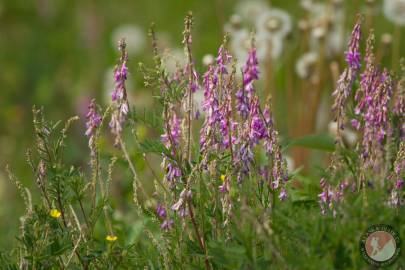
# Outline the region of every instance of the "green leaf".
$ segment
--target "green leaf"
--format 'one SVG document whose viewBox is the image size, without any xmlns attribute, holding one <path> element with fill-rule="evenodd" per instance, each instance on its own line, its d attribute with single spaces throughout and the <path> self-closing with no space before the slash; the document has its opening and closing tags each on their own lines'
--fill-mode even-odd
<svg viewBox="0 0 405 270">
<path fill-rule="evenodd" d="M 330 135 L 326 134 L 312 134 L 306 136 L 290 140 L 284 147 L 283 151 L 284 150 L 293 146 L 297 146 L 307 148 L 319 150 L 329 152 L 333 152 L 335 149 L 335 144 L 334 140 Z"/>
<path fill-rule="evenodd" d="M 139 143 L 140 148 L 141 152 L 146 153 L 155 153 L 160 155 L 163 153 L 168 156 L 171 156 L 170 152 L 167 149 L 161 142 L 160 140 L 146 140 L 144 141 Z"/>
</svg>

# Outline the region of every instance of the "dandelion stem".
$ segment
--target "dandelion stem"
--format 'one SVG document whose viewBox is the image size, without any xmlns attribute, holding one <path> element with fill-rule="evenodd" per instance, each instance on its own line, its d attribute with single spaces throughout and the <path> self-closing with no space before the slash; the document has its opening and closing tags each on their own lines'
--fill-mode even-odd
<svg viewBox="0 0 405 270">
<path fill-rule="evenodd" d="M 401 46 L 400 48 L 401 34 L 401 27 L 398 23 L 397 25 L 395 25 L 394 33 L 392 58 L 392 69 L 395 70 L 397 66 L 396 64 L 399 58 L 400 52 Z"/>
</svg>

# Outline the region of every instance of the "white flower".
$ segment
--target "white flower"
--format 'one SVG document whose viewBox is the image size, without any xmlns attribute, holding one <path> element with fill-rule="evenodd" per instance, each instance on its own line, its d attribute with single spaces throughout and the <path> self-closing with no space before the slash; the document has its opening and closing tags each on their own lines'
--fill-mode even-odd
<svg viewBox="0 0 405 270">
<path fill-rule="evenodd" d="M 247 59 L 249 50 L 250 50 L 252 37 L 250 33 L 245 29 L 240 30 L 236 31 L 230 33 L 230 47 L 235 56 L 237 60 L 237 75 L 241 69 L 245 63 Z M 268 53 L 269 41 L 265 39 L 258 35 L 257 35 L 255 39 L 255 44 L 257 52 L 257 57 L 260 63 L 265 59 Z"/>
<path fill-rule="evenodd" d="M 201 90 L 197 90 L 193 95 L 193 100 L 195 104 L 195 109 L 199 111 L 201 113 L 199 114 L 205 115 L 205 113 L 202 106 L 204 99 L 204 92 L 200 89 Z"/>
<path fill-rule="evenodd" d="M 347 142 L 351 147 L 354 147 L 357 141 L 358 141 L 358 137 L 357 133 L 349 129 L 345 129 L 343 132 L 343 136 Z"/>
<path fill-rule="evenodd" d="M 312 0 L 301 0 L 300 3 L 301 8 L 307 11 L 310 11 L 314 4 Z"/>
<path fill-rule="evenodd" d="M 384 14 L 388 20 L 395 24 L 403 26 L 405 25 L 405 0 L 384 0 L 383 9 Z"/>
<path fill-rule="evenodd" d="M 295 67 L 295 69 L 299 77 L 303 79 L 308 79 L 313 73 L 316 67 L 316 66 L 318 59 L 318 54 L 315 52 L 308 52 L 304 54 L 297 60 Z"/>
<path fill-rule="evenodd" d="M 236 14 L 232 14 L 230 18 L 230 22 L 234 29 L 238 29 L 241 28 L 242 23 L 242 19 L 240 15 Z"/>
<path fill-rule="evenodd" d="M 145 35 L 141 28 L 135 25 L 122 25 L 118 27 L 117 27 L 112 33 L 111 37 L 114 48 L 117 46 L 117 42 L 122 38 L 126 39 L 127 46 L 126 48 L 129 54 L 132 55 L 140 53 L 144 48 L 146 44 L 146 40 Z"/>
<path fill-rule="evenodd" d="M 283 43 L 281 38 L 275 37 L 271 38 L 268 34 L 258 33 L 255 37 L 255 44 L 257 52 L 256 51 L 259 62 L 262 62 L 269 57 L 273 59 L 277 59 L 281 55 L 283 47 Z M 240 70 L 239 65 L 240 64 L 243 66 L 247 59 L 249 49 L 250 51 L 252 36 L 246 29 L 242 29 L 231 33 L 231 39 L 230 46 L 238 61 L 238 70 Z"/>
<path fill-rule="evenodd" d="M 283 51 L 283 39 L 280 37 L 274 36 L 272 37 L 266 34 L 258 33 L 256 36 L 256 43 L 261 44 L 266 48 L 265 54 L 263 59 L 269 57 L 271 57 L 271 59 L 278 59 L 281 55 Z"/>
<path fill-rule="evenodd" d="M 273 8 L 260 14 L 256 21 L 256 28 L 258 33 L 266 33 L 272 38 L 276 37 L 283 38 L 291 32 L 292 28 L 292 24 L 290 15 L 286 12 L 280 9 Z"/>
<path fill-rule="evenodd" d="M 312 4 L 312 7 L 309 11 L 309 22 L 311 29 L 311 33 L 310 46 L 311 50 L 316 51 L 320 51 L 320 44 L 323 42 L 319 40 L 324 40 L 325 48 L 325 52 L 326 56 L 331 57 L 341 54 L 344 48 L 345 43 L 344 34 L 344 10 L 338 5 L 331 6 L 327 6 L 321 3 Z"/>
<path fill-rule="evenodd" d="M 203 56 L 202 62 L 204 66 L 209 66 L 209 65 L 214 63 L 215 60 L 213 55 L 211 54 L 207 54 Z"/>
<path fill-rule="evenodd" d="M 185 54 L 184 55 L 184 50 L 179 48 L 177 48 L 172 50 L 166 49 L 163 53 L 163 60 L 165 68 L 166 66 L 166 71 L 170 73 L 174 73 L 176 71 L 178 67 L 182 68 L 186 65 L 187 61 Z"/>
<path fill-rule="evenodd" d="M 237 4 L 236 9 L 236 13 L 240 15 L 242 18 L 248 22 L 253 23 L 260 14 L 268 10 L 270 8 L 269 7 L 265 1 L 255 0 L 242 0 Z"/>
<path fill-rule="evenodd" d="M 345 43 L 344 29 L 343 25 L 338 24 L 340 25 L 333 25 L 333 27 L 330 31 L 326 41 L 326 53 L 329 57 L 330 56 L 338 55 L 343 51 Z"/>
<path fill-rule="evenodd" d="M 338 127 L 337 122 L 333 121 L 329 123 L 328 126 L 328 130 L 329 134 L 333 136 L 334 137 L 336 137 L 338 132 Z"/>
</svg>

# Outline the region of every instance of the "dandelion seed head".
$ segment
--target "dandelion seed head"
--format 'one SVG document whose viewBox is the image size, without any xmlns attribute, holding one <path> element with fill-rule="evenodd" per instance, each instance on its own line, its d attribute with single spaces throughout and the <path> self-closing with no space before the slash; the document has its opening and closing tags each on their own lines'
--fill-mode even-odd
<svg viewBox="0 0 405 270">
<path fill-rule="evenodd" d="M 232 28 L 235 29 L 240 29 L 242 27 L 242 23 L 243 21 L 241 16 L 237 14 L 233 14 L 233 16 L 232 14 L 229 20 L 230 23 Z"/>
<path fill-rule="evenodd" d="M 114 29 L 111 35 L 111 40 L 114 47 L 116 46 L 116 41 L 124 37 L 126 39 L 127 43 L 127 48 L 128 52 L 132 55 L 135 55 L 139 53 L 145 48 L 146 42 L 146 36 L 142 29 L 139 26 L 131 24 L 126 24 L 128 25 L 121 25 Z"/>
<path fill-rule="evenodd" d="M 207 54 L 203 56 L 202 62 L 204 66 L 208 66 L 214 63 L 215 59 L 213 55 L 211 54 Z"/>
<path fill-rule="evenodd" d="M 265 11 L 257 18 L 256 23 L 256 27 L 257 33 L 263 33 L 267 34 L 271 38 L 284 38 L 291 32 L 292 28 L 292 21 L 290 15 L 286 11 L 279 9 L 275 8 L 271 8 L 270 10 Z"/>
<path fill-rule="evenodd" d="M 397 25 L 404 26 L 405 26 L 405 0 L 384 0 L 383 5 L 383 12 L 386 18 L 391 22 Z"/>
<path fill-rule="evenodd" d="M 242 1 L 237 4 L 236 9 L 236 14 L 241 15 L 242 19 L 250 23 L 254 23 L 255 19 L 261 14 L 266 11 L 269 10 L 269 7 L 265 1 L 257 0 Z"/>
<path fill-rule="evenodd" d="M 300 78 L 304 79 L 308 79 L 309 78 L 314 74 L 318 60 L 319 55 L 315 52 L 309 52 L 304 54 L 300 57 L 296 63 L 295 68 L 296 72 Z"/>
</svg>

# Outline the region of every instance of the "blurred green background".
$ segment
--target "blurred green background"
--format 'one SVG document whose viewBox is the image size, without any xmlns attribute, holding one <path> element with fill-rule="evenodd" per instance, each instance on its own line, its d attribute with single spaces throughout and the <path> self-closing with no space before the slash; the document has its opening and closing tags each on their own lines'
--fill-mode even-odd
<svg viewBox="0 0 405 270">
<path fill-rule="evenodd" d="M 85 167 L 88 157 L 87 143 L 84 134 L 84 113 L 91 98 L 96 96 L 98 103 L 108 103 L 108 94 L 112 86 L 112 69 L 117 58 L 116 41 L 123 35 L 128 35 L 127 40 L 129 49 L 131 80 L 129 91 L 134 98 L 134 102 L 148 106 L 152 105 L 150 93 L 143 89 L 142 78 L 138 71 L 138 62 L 152 63 L 152 56 L 147 33 L 150 23 L 154 21 L 162 45 L 174 50 L 181 47 L 183 19 L 188 10 L 193 11 L 195 17 L 194 40 L 193 47 L 198 70 L 203 72 L 202 59 L 206 53 L 215 54 L 222 40 L 224 25 L 234 13 L 239 1 L 225 0 L 152 0 L 115 1 L 27 0 L 1 0 L 0 5 L 0 73 L 0 210 L 0 249 L 8 248 L 19 226 L 19 218 L 23 210 L 15 188 L 7 179 L 4 168 L 7 163 L 23 183 L 32 187 L 34 183 L 29 167 L 25 161 L 25 151 L 32 146 L 33 140 L 32 116 L 31 111 L 33 105 L 43 106 L 48 119 L 55 121 L 77 115 L 82 118 L 70 131 L 66 156 L 68 162 Z M 300 40 L 293 40 L 300 17 L 303 13 L 299 0 L 274 0 L 266 3 L 287 11 L 291 15 L 293 27 L 293 38 L 285 44 L 289 48 L 298 47 Z M 373 16 L 373 24 L 376 29 L 377 42 L 386 33 L 393 33 L 395 26 L 386 20 L 381 10 L 381 1 L 376 1 Z M 369 1 L 344 1 L 344 6 L 347 30 L 353 23 L 355 14 L 360 11 L 365 12 Z M 287 50 L 279 60 L 282 64 L 285 59 L 297 59 L 298 50 Z M 287 107 L 280 101 L 276 115 L 281 121 Z M 276 71 L 278 76 L 283 77 L 285 73 L 294 71 L 283 67 Z M 285 82 L 276 80 L 278 88 L 283 89 Z M 329 83 L 324 87 L 331 90 L 333 83 Z M 280 123 L 282 131 L 287 129 Z M 401 48 L 401 57 L 405 53 Z"/>
</svg>

